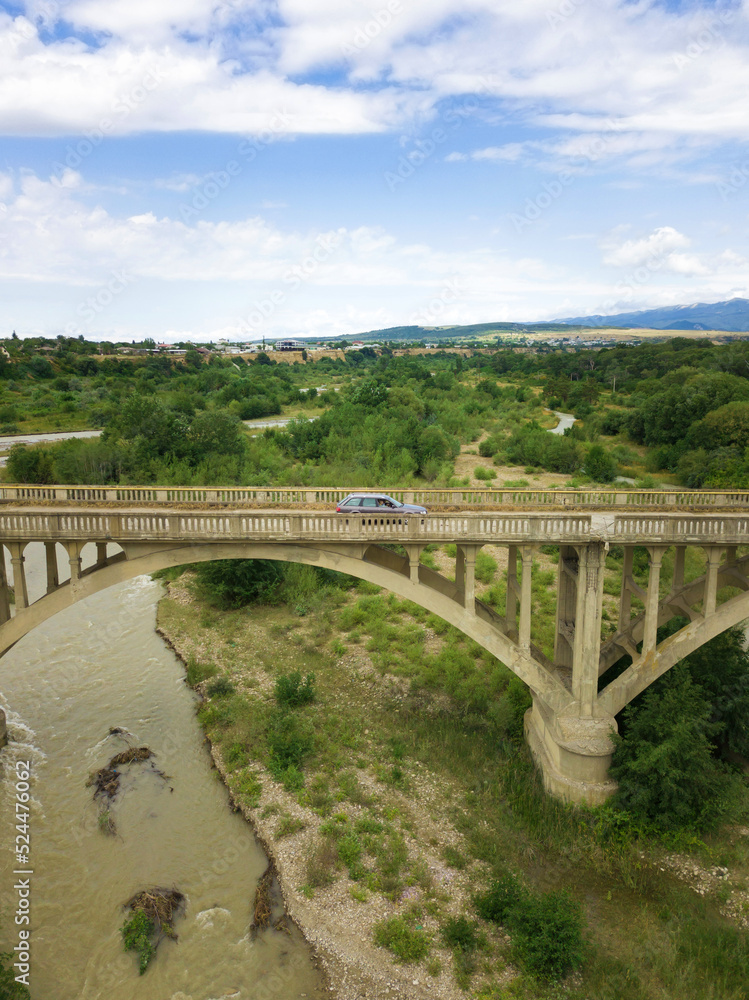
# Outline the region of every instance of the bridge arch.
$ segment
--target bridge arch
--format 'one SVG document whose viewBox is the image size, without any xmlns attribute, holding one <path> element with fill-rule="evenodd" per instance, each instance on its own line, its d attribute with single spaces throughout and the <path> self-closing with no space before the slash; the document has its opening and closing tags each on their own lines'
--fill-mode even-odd
<svg viewBox="0 0 749 1000">
<path fill-rule="evenodd" d="M 493 613 L 483 605 L 484 616 L 474 614 L 454 598 L 421 582 L 415 582 L 396 566 L 399 557 L 391 558 L 393 567 L 322 547 L 250 542 L 231 542 L 159 547 L 124 544 L 122 553 L 110 559 L 106 565 L 86 571 L 78 581 L 65 583 L 18 613 L 0 627 L 0 656 L 40 624 L 76 603 L 117 584 L 164 569 L 184 564 L 231 559 L 262 559 L 304 564 L 338 571 L 377 585 L 413 602 L 444 619 L 495 656 L 526 683 L 535 696 L 543 699 L 553 711 L 560 709 L 572 701 L 571 695 L 560 681 L 548 672 L 529 651 L 524 651 L 492 622 Z M 420 567 L 422 577 L 438 576 Z M 450 583 L 440 576 L 442 583 Z"/>
</svg>

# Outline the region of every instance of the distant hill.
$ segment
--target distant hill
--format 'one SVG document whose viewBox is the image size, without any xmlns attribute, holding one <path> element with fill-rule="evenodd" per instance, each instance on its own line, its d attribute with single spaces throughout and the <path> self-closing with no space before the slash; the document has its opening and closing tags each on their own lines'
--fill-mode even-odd
<svg viewBox="0 0 749 1000">
<path fill-rule="evenodd" d="M 609 315 L 592 315 L 560 319 L 556 322 L 567 325 L 600 327 L 646 328 L 668 330 L 715 330 L 739 332 L 749 332 L 749 299 L 737 298 L 715 303 L 700 303 L 687 306 L 676 306 Z"/>
</svg>

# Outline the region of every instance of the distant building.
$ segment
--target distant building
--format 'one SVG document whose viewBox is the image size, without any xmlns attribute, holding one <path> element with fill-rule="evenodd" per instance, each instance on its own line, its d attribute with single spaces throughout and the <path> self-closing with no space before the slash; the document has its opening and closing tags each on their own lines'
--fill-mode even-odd
<svg viewBox="0 0 749 1000">
<path fill-rule="evenodd" d="M 288 339 L 276 342 L 275 349 L 279 351 L 298 351 L 305 350 L 307 346 L 305 342 Z"/>
</svg>

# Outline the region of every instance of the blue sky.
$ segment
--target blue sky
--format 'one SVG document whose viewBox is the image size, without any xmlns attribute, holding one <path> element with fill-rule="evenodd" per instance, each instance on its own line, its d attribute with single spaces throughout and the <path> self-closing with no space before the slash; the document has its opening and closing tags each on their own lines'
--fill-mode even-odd
<svg viewBox="0 0 749 1000">
<path fill-rule="evenodd" d="M 749 3 L 652 2 L 631 0 L 198 0 L 31 0 L 0 6 L 0 312 L 4 335 L 70 334 L 112 339 L 254 339 L 290 335 L 328 336 L 409 323 L 426 325 L 539 319 L 749 296 L 749 101 Z"/>
</svg>

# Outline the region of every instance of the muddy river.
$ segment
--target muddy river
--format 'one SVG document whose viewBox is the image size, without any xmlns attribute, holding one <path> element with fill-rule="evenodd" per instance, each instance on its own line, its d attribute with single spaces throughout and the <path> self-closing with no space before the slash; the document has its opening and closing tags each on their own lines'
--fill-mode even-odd
<svg viewBox="0 0 749 1000">
<path fill-rule="evenodd" d="M 30 760 L 32 773 L 31 844 L 31 1000 L 265 1000 L 323 996 L 323 986 L 307 946 L 298 932 L 266 931 L 253 939 L 249 932 L 256 883 L 267 862 L 248 825 L 229 809 L 228 793 L 214 771 L 195 716 L 194 696 L 185 684 L 183 667 L 154 631 L 156 605 L 163 588 L 148 578 L 139 578 L 90 598 L 44 623 L 0 659 L 0 704 L 6 709 L 11 743 L 0 755 L 0 951 L 16 945 L 12 809 L 16 760 Z M 150 886 L 176 887 L 187 896 L 185 914 L 175 922 L 179 941 L 163 940 L 146 974 L 139 978 L 135 953 L 124 953 L 120 932 L 124 902 L 136 892 Z M 108 837 L 99 828 L 99 809 L 86 785 L 87 776 L 129 745 L 151 747 L 165 779 L 143 764 L 131 764 L 112 810 L 117 835 Z M 41 592 L 44 549 L 34 545 L 27 547 L 30 600 Z M 108 735 L 115 726 L 131 735 Z"/>
</svg>

